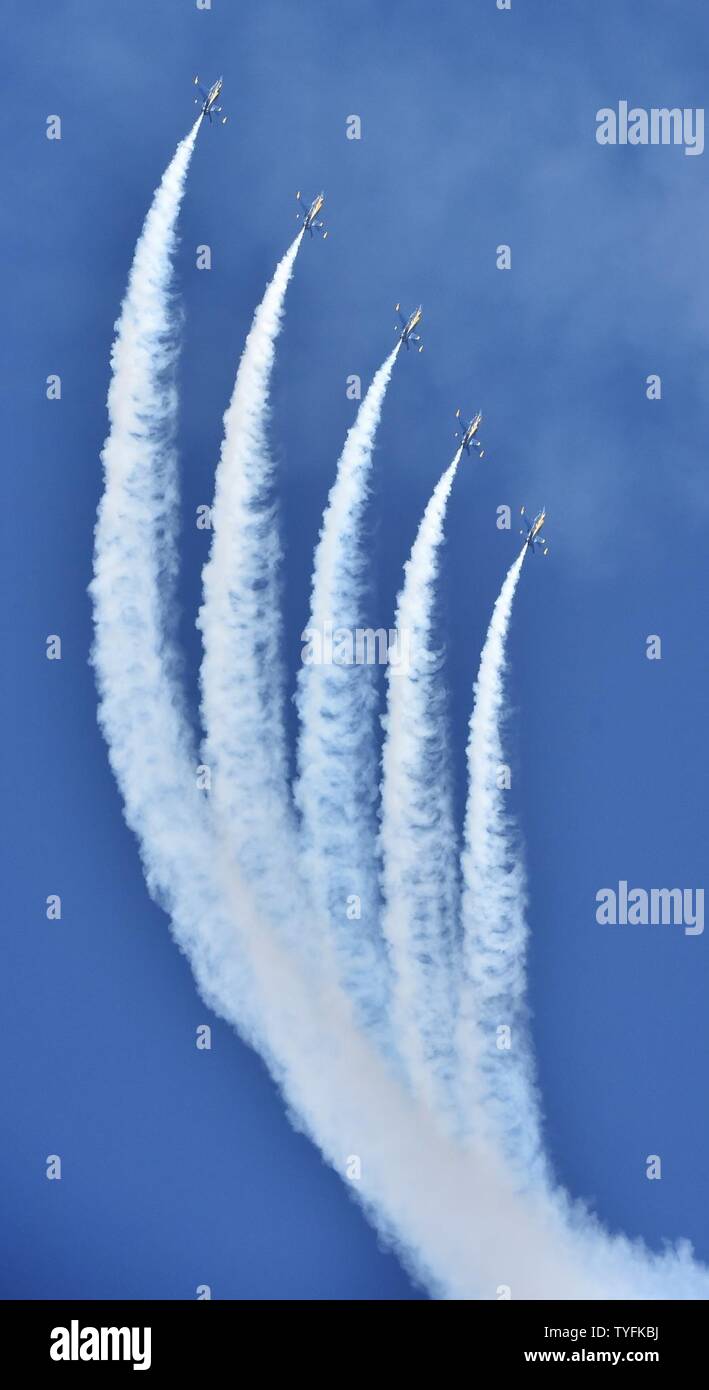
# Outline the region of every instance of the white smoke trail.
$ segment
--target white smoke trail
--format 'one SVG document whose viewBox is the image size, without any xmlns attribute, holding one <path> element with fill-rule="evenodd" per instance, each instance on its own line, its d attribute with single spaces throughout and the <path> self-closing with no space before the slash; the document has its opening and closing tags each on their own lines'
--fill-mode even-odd
<svg viewBox="0 0 709 1390">
<path fill-rule="evenodd" d="M 462 452 L 460 448 L 437 484 L 427 505 L 405 571 L 404 585 L 398 597 L 395 624 L 403 664 L 387 666 L 387 712 L 383 720 L 386 734 L 382 760 L 381 818 L 382 883 L 385 904 L 381 924 L 390 950 L 392 966 L 392 1017 L 397 1048 L 414 1092 L 434 1110 L 451 1111 L 454 1046 L 454 933 L 458 907 L 456 839 L 452 807 L 445 722 L 445 700 L 432 643 L 436 577 L 447 505 Z"/>
<path fill-rule="evenodd" d="M 207 734 L 202 758 L 212 773 L 212 803 L 242 871 L 252 884 L 258 881 L 260 909 L 294 926 L 302 910 L 302 896 L 297 887 L 296 828 L 290 800 L 283 704 L 284 685 L 280 577 L 282 555 L 274 490 L 275 470 L 267 438 L 269 392 L 277 338 L 282 326 L 285 296 L 303 236 L 300 232 L 279 264 L 255 314 L 238 369 L 232 398 L 224 417 L 225 431 L 216 478 L 212 516 L 213 536 L 210 557 L 203 570 L 204 601 L 197 622 L 203 633 L 202 712 Z"/>
<path fill-rule="evenodd" d="M 375 436 L 386 391 L 401 344 L 397 345 L 376 373 L 346 439 L 315 550 L 309 623 L 304 633 L 304 663 L 298 675 L 297 704 L 301 720 L 295 800 L 302 814 L 303 862 L 317 909 L 331 921 L 344 979 L 363 1016 L 371 1023 L 380 1018 L 386 996 L 385 954 L 378 923 L 379 897 L 376 857 L 376 817 L 377 775 L 374 732 L 376 685 L 375 653 L 354 652 L 355 633 L 363 631 L 367 565 L 362 529 Z M 329 634 L 333 635 L 337 649 L 333 661 L 326 649 Z M 344 662 L 338 637 L 350 640 Z"/>
<path fill-rule="evenodd" d="M 175 445 L 177 398 L 174 375 L 177 347 L 177 322 L 171 295 L 172 266 L 176 240 L 176 225 L 189 165 L 202 119 L 200 115 L 189 135 L 181 141 L 156 193 L 137 244 L 111 354 L 112 377 L 108 397 L 110 431 L 102 453 L 106 484 L 96 527 L 95 577 L 91 586 L 97 627 L 93 656 L 102 696 L 100 715 L 115 764 L 135 760 L 128 749 L 122 751 L 110 732 L 123 722 L 123 704 L 116 705 L 116 680 L 121 667 L 145 680 L 153 680 L 158 665 L 174 677 L 176 658 L 165 628 L 174 626 L 167 614 L 176 573 L 176 532 L 178 505 L 177 463 Z M 165 677 L 162 706 L 169 738 L 179 736 L 188 749 L 190 738 L 183 724 L 179 689 Z M 139 634 L 149 631 L 154 659 L 138 673 Z M 142 746 L 143 729 L 131 730 L 131 745 Z M 107 631 L 123 633 L 121 640 L 106 641 Z M 131 824 L 137 811 L 131 801 L 126 810 Z M 127 629 L 136 634 L 135 649 L 131 639 Z M 152 708 L 146 714 L 152 723 Z"/>
<path fill-rule="evenodd" d="M 112 378 L 108 394 L 109 432 L 103 451 L 105 486 L 96 524 L 94 577 L 90 589 L 94 605 L 95 637 L 92 655 L 100 695 L 99 720 L 108 744 L 111 765 L 123 793 L 126 820 L 139 839 L 149 890 L 177 918 L 177 933 L 184 950 L 201 949 L 211 972 L 233 975 L 234 998 L 242 998 L 244 1029 L 256 1032 L 248 1007 L 248 973 L 244 958 L 236 975 L 233 968 L 233 924 L 218 905 L 214 884 L 214 840 L 204 800 L 197 789 L 195 752 L 175 676 L 176 661 L 165 628 L 173 581 L 178 490 L 174 441 L 177 400 L 173 377 L 177 348 L 177 324 L 170 294 L 177 219 L 201 117 L 180 145 L 163 177 L 137 244 L 111 354 Z M 185 914 L 177 885 L 176 866 L 190 875 L 194 898 Z"/>
<path fill-rule="evenodd" d="M 517 1170 L 530 1182 L 546 1181 L 548 1176 L 540 1129 L 540 1110 L 528 1033 L 525 964 L 527 930 L 525 916 L 527 898 L 525 872 L 514 829 L 505 807 L 504 768 L 501 726 L 504 710 L 505 647 L 514 596 L 527 548 L 525 544 L 507 575 L 495 605 L 481 656 L 467 748 L 469 782 L 462 858 L 463 882 L 463 977 L 459 1039 L 462 1069 L 465 1075 L 464 1113 L 485 1117 Z M 481 1082 L 479 1095 L 472 1079 L 476 1073 Z"/>
<path fill-rule="evenodd" d="M 658 1257 L 621 1237 L 609 1238 L 582 1208 L 572 1208 L 563 1196 L 516 1192 L 498 1155 L 479 1142 L 464 1149 L 440 1133 L 432 1118 L 399 1084 L 380 1055 L 355 1026 L 340 991 L 321 991 L 269 931 L 250 916 L 249 895 L 233 884 L 234 933 L 248 938 L 252 980 L 248 1006 L 257 1017 L 261 1051 L 282 1090 L 294 1125 L 309 1134 L 406 1267 L 434 1296 L 452 1299 L 497 1298 L 508 1287 L 515 1299 L 708 1297 L 709 1272 L 694 1263 L 687 1243 Z M 202 919 L 198 935 L 187 947 L 200 990 L 208 1003 L 244 1033 L 244 1006 L 233 990 L 240 970 L 234 942 L 231 958 L 221 953 L 213 965 L 212 928 Z M 199 909 L 199 885 L 191 883 L 188 865 L 177 867 L 182 918 Z"/>
<path fill-rule="evenodd" d="M 172 931 L 189 958 L 204 1000 L 259 1046 L 284 1093 L 295 1123 L 308 1130 L 337 1171 L 353 1173 L 352 1188 L 382 1232 L 395 1243 L 405 1261 L 432 1290 L 448 1297 L 493 1296 L 500 1282 L 511 1286 L 514 1296 L 708 1296 L 707 1274 L 694 1265 L 686 1248 L 656 1260 L 623 1240 L 608 1241 L 580 1216 L 536 1198 L 515 1196 L 498 1164 L 482 1149 L 460 1150 L 437 1133 L 354 1026 L 344 995 L 314 985 L 255 912 L 247 884 L 238 881 L 206 803 L 195 788 L 193 752 L 171 675 L 162 626 L 163 547 L 173 532 L 175 486 L 172 441 L 174 397 L 164 382 L 175 356 L 168 296 L 177 214 L 196 129 L 180 147 L 161 185 L 139 241 L 112 357 L 113 378 L 109 395 L 110 433 L 104 450 L 105 486 L 96 532 L 95 576 L 91 586 L 97 627 L 93 656 L 101 697 L 100 719 L 125 804 L 126 818 L 139 837 L 148 885 L 173 914 Z"/>
</svg>

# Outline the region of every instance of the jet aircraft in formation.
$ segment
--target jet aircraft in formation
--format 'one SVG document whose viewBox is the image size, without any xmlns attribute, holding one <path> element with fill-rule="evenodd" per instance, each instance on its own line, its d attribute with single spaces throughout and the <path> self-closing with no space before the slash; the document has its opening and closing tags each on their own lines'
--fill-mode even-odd
<svg viewBox="0 0 709 1390">
<path fill-rule="evenodd" d="M 418 351 L 423 351 L 423 345 L 420 335 L 415 331 L 422 319 L 422 307 L 420 306 L 406 319 L 401 310 L 401 306 L 397 302 L 395 309 L 399 316 L 401 326 L 395 326 L 395 331 L 408 351 L 410 342 L 419 344 Z"/>
<path fill-rule="evenodd" d="M 303 228 L 309 232 L 312 238 L 314 229 L 321 231 L 324 239 L 329 235 L 322 220 L 318 220 L 318 215 L 321 211 L 324 204 L 324 192 L 319 193 L 308 208 L 304 202 L 300 192 L 296 192 L 296 199 L 300 205 L 301 211 L 296 214 L 298 219 L 303 218 Z"/>
<path fill-rule="evenodd" d="M 526 537 L 526 546 L 534 555 L 536 546 L 541 547 L 543 555 L 548 554 L 548 546 L 546 541 L 540 534 L 541 530 L 545 523 L 546 513 L 544 506 L 531 521 L 527 516 L 523 505 L 521 511 L 527 532 L 520 530 L 520 534 Z"/>
<path fill-rule="evenodd" d="M 484 449 L 476 436 L 483 419 L 482 412 L 478 411 L 467 425 L 463 421 L 460 409 L 457 409 L 456 416 L 459 426 L 455 433 L 455 437 L 460 439 L 462 448 L 464 448 L 469 455 L 472 447 L 478 450 L 480 459 L 484 457 Z"/>
<path fill-rule="evenodd" d="M 466 425 L 459 408 L 455 413 L 458 426 L 455 436 L 469 455 L 474 447 L 482 460 L 485 452 L 477 436 L 483 417 L 479 410 Z M 394 310 L 399 314 L 400 323 L 395 330 L 408 351 L 410 344 L 417 344 L 419 353 L 424 350 L 420 334 L 416 331 L 422 320 L 422 307 L 418 306 L 407 319 L 401 311 L 401 305 L 397 303 Z M 299 191 L 296 195 L 301 211 L 296 215 L 303 220 L 303 227 L 312 236 L 315 230 L 321 231 L 323 238 L 327 238 L 328 232 L 319 216 L 324 204 L 324 193 L 318 194 L 309 207 L 305 204 Z M 531 521 L 526 515 L 524 506 L 521 511 L 526 529 L 519 532 L 525 537 L 526 545 L 533 555 L 538 546 L 544 555 L 548 554 L 548 544 L 540 534 L 546 518 L 544 507 Z M 202 101 L 202 112 L 212 123 L 212 114 L 221 114 L 222 107 L 216 105 L 224 83 L 221 76 L 206 92 L 195 75 L 194 84 L 198 87 Z M 222 116 L 222 124 L 226 124 L 227 116 Z"/>
<path fill-rule="evenodd" d="M 223 84 L 223 78 L 219 77 L 207 91 L 200 85 L 199 76 L 194 76 L 194 84 L 200 91 L 202 116 L 206 115 L 212 124 L 212 113 L 221 113 L 222 108 L 215 104 L 221 92 Z M 228 117 L 222 116 L 221 124 L 226 124 Z M 195 98 L 195 104 L 200 104 L 200 98 Z"/>
</svg>

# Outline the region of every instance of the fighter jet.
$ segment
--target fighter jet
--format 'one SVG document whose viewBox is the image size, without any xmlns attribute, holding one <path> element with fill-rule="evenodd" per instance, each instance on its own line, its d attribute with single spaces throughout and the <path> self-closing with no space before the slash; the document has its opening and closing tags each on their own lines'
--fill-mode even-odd
<svg viewBox="0 0 709 1390">
<path fill-rule="evenodd" d="M 407 319 L 402 315 L 400 304 L 396 303 L 395 310 L 400 317 L 401 327 L 395 325 L 395 331 L 399 336 L 401 341 L 408 350 L 410 342 L 419 344 L 418 351 L 423 352 L 423 344 L 419 335 L 414 331 L 421 321 L 422 317 L 422 306 L 418 307 L 412 315 Z"/>
<path fill-rule="evenodd" d="M 548 546 L 545 540 L 540 534 L 546 518 L 546 514 L 544 506 L 531 522 L 527 517 L 523 505 L 520 511 L 525 523 L 526 531 L 520 529 L 520 534 L 526 537 L 526 545 L 533 555 L 537 546 L 541 547 L 543 555 L 548 555 Z"/>
<path fill-rule="evenodd" d="M 223 86 L 223 77 L 220 77 L 210 88 L 208 92 L 201 86 L 198 76 L 194 76 L 194 84 L 198 89 L 201 95 L 202 103 L 201 109 L 203 117 L 205 114 L 212 124 L 212 113 L 216 114 L 221 112 L 222 108 L 215 105 Z M 221 124 L 226 124 L 228 117 L 222 116 Z M 195 98 L 195 104 L 200 104 L 200 98 Z"/>
<path fill-rule="evenodd" d="M 324 222 L 316 220 L 324 204 L 324 193 L 319 193 L 308 209 L 304 202 L 300 192 L 296 192 L 296 200 L 300 203 L 301 211 L 296 214 L 297 219 L 303 218 L 303 228 L 309 231 L 312 238 L 314 229 L 320 230 L 324 239 L 329 235 L 324 226 Z"/>
<path fill-rule="evenodd" d="M 482 412 L 478 411 L 466 426 L 461 415 L 461 410 L 457 409 L 456 416 L 460 427 L 455 433 L 455 437 L 460 439 L 462 448 L 469 454 L 472 447 L 478 450 L 480 459 L 484 457 L 485 452 L 479 440 L 475 437 L 483 419 Z"/>
</svg>

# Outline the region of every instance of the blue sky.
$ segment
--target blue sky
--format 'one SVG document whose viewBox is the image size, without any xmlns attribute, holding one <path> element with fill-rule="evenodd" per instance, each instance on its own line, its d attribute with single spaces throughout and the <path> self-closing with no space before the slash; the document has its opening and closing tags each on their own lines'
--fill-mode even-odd
<svg viewBox="0 0 709 1390">
<path fill-rule="evenodd" d="M 549 559 L 527 563 L 512 622 L 509 743 L 515 805 L 526 841 L 531 891 L 531 999 L 550 1154 L 560 1179 L 611 1227 L 652 1243 L 685 1234 L 709 1260 L 708 1116 L 704 1096 L 709 1046 L 707 935 L 689 940 L 678 929 L 598 927 L 594 894 L 624 878 L 642 886 L 705 886 L 708 754 L 704 731 L 709 669 L 702 611 L 707 585 L 709 389 L 709 154 L 687 159 L 680 148 L 603 148 L 595 142 L 596 110 L 615 104 L 705 106 L 709 19 L 704 5 L 570 0 L 498 12 L 493 0 L 460 3 L 242 4 L 126 0 L 120 7 L 72 3 L 16 9 L 7 36 L 3 382 L 7 385 L 4 646 L 13 690 L 5 692 L 8 874 L 3 1012 L 6 1023 L 2 1213 L 6 1296 L 189 1297 L 205 1281 L 219 1298 L 409 1298 L 420 1297 L 309 1143 L 292 1132 L 261 1062 L 216 1020 L 212 1053 L 196 1052 L 193 1030 L 208 1018 L 160 910 L 149 901 L 95 720 L 88 595 L 112 334 L 137 234 L 162 170 L 193 117 L 191 77 L 224 75 L 228 126 L 201 131 L 183 209 L 177 274 L 185 312 L 181 421 L 184 518 L 181 632 L 194 702 L 200 652 L 194 622 L 207 537 L 194 526 L 195 507 L 210 500 L 222 417 L 253 308 L 295 229 L 294 190 L 326 191 L 329 240 L 304 245 L 290 291 L 273 397 L 273 443 L 282 465 L 283 528 L 287 551 L 286 658 L 292 687 L 307 610 L 311 555 L 338 453 L 355 408 L 344 390 L 351 372 L 368 380 L 393 343 L 393 303 L 423 304 L 425 351 L 398 361 L 379 434 L 372 513 L 372 621 L 389 626 L 402 569 L 423 505 L 453 450 L 454 408 L 485 410 L 486 460 L 463 465 L 452 499 L 442 583 L 441 636 L 447 646 L 459 816 L 464 802 L 463 752 L 473 679 L 490 611 L 516 544 L 494 525 L 498 505 L 548 505 Z M 45 1180 L 46 1154 L 63 1155 L 62 1183 Z M 62 634 L 63 661 L 45 661 L 46 634 Z M 49 892 L 62 893 L 62 923 L 45 920 Z M 662 1182 L 645 1180 L 647 1154 L 663 1156 Z M 61 373 L 62 401 L 45 400 L 45 377 Z M 62 141 L 45 140 L 46 116 L 62 115 Z M 645 660 L 648 634 L 662 636 L 663 661 Z M 195 246 L 211 245 L 212 271 L 196 270 Z M 661 374 L 662 400 L 646 400 L 648 374 Z M 496 269 L 498 244 L 512 246 L 512 270 Z M 345 139 L 349 114 L 362 118 L 362 140 Z"/>
</svg>

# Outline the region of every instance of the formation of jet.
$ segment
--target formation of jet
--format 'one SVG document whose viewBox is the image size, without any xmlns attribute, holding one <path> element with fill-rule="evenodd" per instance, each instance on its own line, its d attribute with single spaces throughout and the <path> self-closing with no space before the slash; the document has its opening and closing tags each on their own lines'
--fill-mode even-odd
<svg viewBox="0 0 709 1390">
<path fill-rule="evenodd" d="M 420 306 L 406 319 L 402 313 L 400 304 L 396 303 L 395 309 L 400 319 L 401 327 L 395 325 L 395 332 L 400 335 L 400 340 L 408 350 L 410 342 L 419 344 L 418 351 L 423 351 L 423 344 L 419 334 L 414 331 L 422 320 L 422 307 Z"/>
<path fill-rule="evenodd" d="M 455 436 L 469 455 L 472 447 L 478 451 L 481 460 L 485 452 L 477 436 L 483 417 L 479 410 L 466 425 L 459 408 L 455 413 L 458 426 Z M 402 314 L 401 307 L 397 302 L 395 308 L 401 323 L 394 328 L 401 342 L 408 350 L 410 344 L 417 344 L 419 352 L 423 351 L 423 343 L 417 329 L 422 319 L 421 305 L 407 318 Z M 315 230 L 320 231 L 325 239 L 328 232 L 319 216 L 324 204 L 324 193 L 318 194 L 309 207 L 304 204 L 300 191 L 295 194 L 301 210 L 296 216 L 303 219 L 303 228 L 313 236 Z M 548 544 L 540 534 L 546 518 L 544 507 L 531 521 L 526 515 L 524 506 L 521 513 L 526 529 L 519 532 L 525 537 L 525 545 L 533 555 L 538 546 L 544 555 L 548 554 Z M 221 76 L 206 92 L 195 75 L 194 82 L 199 91 L 202 103 L 202 115 L 207 115 L 211 124 L 213 115 L 221 114 L 222 107 L 216 105 L 224 83 Z M 228 116 L 222 116 L 221 124 L 226 124 Z M 197 105 L 200 99 L 195 99 Z"/>
<path fill-rule="evenodd" d="M 540 534 L 546 518 L 545 507 L 530 521 L 527 517 L 523 505 L 521 512 L 527 531 L 521 530 L 520 534 L 526 537 L 526 545 L 533 555 L 537 546 L 541 548 L 544 555 L 548 554 L 548 544 Z"/>
<path fill-rule="evenodd" d="M 296 199 L 300 205 L 302 211 L 296 214 L 298 219 L 303 218 L 303 227 L 310 232 L 310 236 L 313 237 L 313 229 L 320 230 L 324 240 L 328 234 L 323 221 L 317 220 L 324 204 L 324 193 L 319 193 L 308 209 L 302 199 L 301 192 L 296 192 Z"/>
<path fill-rule="evenodd" d="M 478 411 L 466 426 L 463 420 L 459 408 L 455 413 L 459 426 L 455 433 L 455 437 L 460 439 L 462 448 L 469 454 L 472 447 L 478 450 L 480 459 L 484 457 L 484 449 L 476 436 L 483 419 L 482 412 Z"/>
<path fill-rule="evenodd" d="M 215 105 L 223 86 L 223 77 L 219 77 L 207 92 L 201 85 L 198 76 L 194 76 L 194 84 L 200 92 L 202 104 L 202 116 L 206 115 L 212 124 L 212 113 L 221 113 L 222 107 Z M 222 116 L 221 124 L 226 124 L 228 117 Z M 195 98 L 195 104 L 200 104 L 200 98 Z"/>
</svg>

